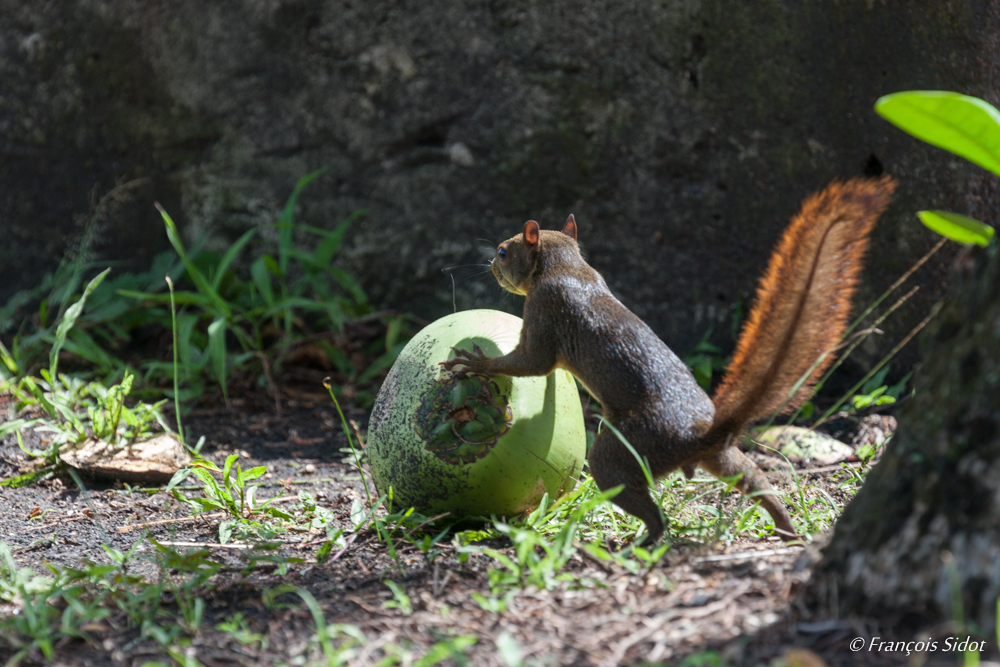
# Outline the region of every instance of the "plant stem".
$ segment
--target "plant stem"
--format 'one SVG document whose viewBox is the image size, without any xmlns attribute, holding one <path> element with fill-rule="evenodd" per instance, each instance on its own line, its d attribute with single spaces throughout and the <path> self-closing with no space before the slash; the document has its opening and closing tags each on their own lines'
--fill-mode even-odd
<svg viewBox="0 0 1000 667">
<path fill-rule="evenodd" d="M 169 275 L 165 275 L 165 281 L 167 282 L 170 295 L 172 326 L 173 350 L 173 377 L 174 391 L 175 413 L 179 440 L 184 444 L 185 440 L 182 427 L 181 410 L 179 396 L 178 365 L 178 351 L 177 347 L 178 335 L 174 290 L 173 282 Z"/>
<path fill-rule="evenodd" d="M 369 507 L 373 508 L 372 503 L 371 496 L 360 460 L 348 427 L 346 419 L 336 398 L 332 389 L 332 384 L 328 376 L 323 383 L 334 403 L 341 420 L 343 429 L 348 439 L 349 445 L 355 460 L 356 467 L 357 467 L 363 483 Z"/>
</svg>

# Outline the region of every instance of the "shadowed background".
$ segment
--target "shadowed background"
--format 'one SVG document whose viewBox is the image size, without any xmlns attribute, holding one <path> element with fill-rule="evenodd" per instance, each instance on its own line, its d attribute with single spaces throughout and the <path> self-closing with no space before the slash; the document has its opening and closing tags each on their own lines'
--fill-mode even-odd
<svg viewBox="0 0 1000 667">
<path fill-rule="evenodd" d="M 910 138 L 876 116 L 871 107 L 879 95 L 906 89 L 952 89 L 994 100 L 995 45 L 986 44 L 994 2 L 917 3 L 886 0 L 823 2 L 626 1 L 358 2 L 342 0 L 26 3 L 0 0 L 0 288 L 0 302 L 53 270 L 95 210 L 101 225 L 97 256 L 125 261 L 118 270 L 147 268 L 153 254 L 169 247 L 153 201 L 158 200 L 180 221 L 187 239 L 222 249 L 249 227 L 273 222 L 298 177 L 322 166 L 329 170 L 301 195 L 298 220 L 328 229 L 358 208 L 371 211 L 352 227 L 337 261 L 363 284 L 375 306 L 399 308 L 429 319 L 452 310 L 452 284 L 443 267 L 486 261 L 495 243 L 517 232 L 528 217 L 556 229 L 571 211 L 578 219 L 584 252 L 618 296 L 676 350 L 687 352 L 711 326 L 714 340 L 728 350 L 735 306 L 750 293 L 779 234 L 804 197 L 834 178 L 890 173 L 901 181 L 896 200 L 876 230 L 859 304 L 871 300 L 937 240 L 912 214 L 920 208 L 946 208 L 996 221 L 997 196 L 965 162 Z M 923 290 L 886 328 L 888 336 L 861 349 L 865 364 L 901 337 L 943 293 L 949 259 L 943 252 L 918 277 Z M 456 305 L 520 311 L 520 300 L 502 296 L 493 281 L 456 270 Z"/>
</svg>

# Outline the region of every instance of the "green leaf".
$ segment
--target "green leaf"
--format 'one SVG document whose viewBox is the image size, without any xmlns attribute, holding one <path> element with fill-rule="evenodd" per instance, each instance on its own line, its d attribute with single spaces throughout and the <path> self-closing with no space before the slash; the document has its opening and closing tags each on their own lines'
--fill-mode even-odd
<svg viewBox="0 0 1000 667">
<path fill-rule="evenodd" d="M 862 394 L 871 394 L 880 388 L 885 389 L 883 386 L 889 371 L 889 366 L 885 366 L 868 380 L 862 387 L 859 393 Z"/>
<path fill-rule="evenodd" d="M 199 466 L 192 467 L 192 474 L 204 483 L 207 490 L 213 493 L 216 497 L 220 496 L 219 492 L 220 490 L 216 481 L 209 471 Z"/>
<path fill-rule="evenodd" d="M 157 203 L 156 205 L 164 221 L 166 227 L 168 238 L 184 264 L 188 274 L 200 293 L 209 300 L 216 310 L 228 319 L 232 316 L 230 307 L 209 282 L 202 273 L 189 259 L 174 222 L 162 207 Z"/>
<path fill-rule="evenodd" d="M 325 236 L 316 247 L 311 258 L 314 264 L 322 266 L 326 264 L 330 261 L 341 245 L 343 238 L 354 216 L 352 216 L 338 225 Z"/>
<path fill-rule="evenodd" d="M 39 469 L 10 478 L 0 480 L 0 487 L 14 488 L 18 488 L 34 484 L 36 480 L 52 472 L 52 468 L 48 467 L 47 468 Z"/>
<path fill-rule="evenodd" d="M 935 210 L 933 211 L 918 211 L 917 216 L 926 227 L 951 240 L 965 244 L 975 244 L 981 246 L 987 246 L 994 234 L 994 228 L 970 217 L 947 211 Z"/>
<path fill-rule="evenodd" d="M 355 498 L 352 503 L 350 511 L 350 518 L 353 526 L 357 529 L 367 518 L 364 507 L 359 499 Z"/>
<path fill-rule="evenodd" d="M 102 345 L 96 341 L 83 329 L 72 329 L 64 342 L 64 349 L 70 353 L 88 361 L 103 370 L 110 372 L 120 363 L 113 355 L 107 353 Z"/>
<path fill-rule="evenodd" d="M 294 520 L 294 516 L 275 507 L 264 507 L 262 506 L 265 513 L 271 516 L 285 520 L 290 521 Z M 256 485 L 250 488 L 258 488 Z"/>
<path fill-rule="evenodd" d="M 251 239 L 257 232 L 259 228 L 252 228 L 246 232 L 234 243 L 228 248 L 216 268 L 216 274 L 212 283 L 212 287 L 217 290 L 223 278 L 228 267 L 237 256 L 242 249 Z"/>
<path fill-rule="evenodd" d="M 20 372 L 18 365 L 13 357 L 1 341 L 0 342 L 0 360 L 13 376 L 17 376 Z"/>
<path fill-rule="evenodd" d="M 901 380 L 886 391 L 886 395 L 898 400 L 903 392 L 906 388 L 907 383 L 912 375 L 912 371 L 904 376 Z"/>
<path fill-rule="evenodd" d="M 22 379 L 19 388 L 26 388 L 38 402 L 51 418 L 58 420 L 60 413 L 52 403 L 46 398 L 41 390 L 30 376 Z"/>
<path fill-rule="evenodd" d="M 219 538 L 220 544 L 227 544 L 230 540 L 236 523 L 236 519 L 226 519 L 219 524 Z"/>
<path fill-rule="evenodd" d="M 175 303 L 181 305 L 194 304 L 209 310 L 213 305 L 212 301 L 199 294 L 188 291 L 175 291 Z M 170 303 L 170 296 L 171 295 L 120 289 L 115 292 L 122 296 L 135 299 L 166 303 Z"/>
<path fill-rule="evenodd" d="M 267 471 L 266 466 L 258 466 L 242 472 L 239 476 L 240 482 L 244 482 L 258 478 L 264 475 Z"/>
<path fill-rule="evenodd" d="M 32 427 L 44 421 L 40 419 L 14 419 L 0 424 L 0 438 L 1 438 L 11 433 L 14 433 L 24 429 Z"/>
<path fill-rule="evenodd" d="M 226 320 L 220 317 L 213 321 L 208 328 L 210 354 L 212 359 L 216 376 L 222 389 L 225 403 L 228 404 L 228 397 L 226 371 L 226 357 L 227 355 L 225 337 L 226 331 Z"/>
<path fill-rule="evenodd" d="M 505 664 L 509 667 L 521 667 L 524 663 L 521 650 L 515 638 L 508 631 L 501 631 L 496 640 L 496 647 Z"/>
<path fill-rule="evenodd" d="M 238 458 L 238 454 L 230 454 L 226 459 L 222 473 L 222 478 L 225 488 L 229 489 L 231 485 L 230 476 L 233 465 Z"/>
<path fill-rule="evenodd" d="M 292 247 L 292 240 L 294 212 L 299 194 L 310 182 L 324 173 L 327 168 L 321 168 L 306 175 L 299 179 L 281 213 L 278 224 L 279 228 L 279 263 L 281 275 L 287 274 L 289 256 L 288 252 Z"/>
<path fill-rule="evenodd" d="M 271 284 L 271 273 L 268 268 L 266 262 L 267 255 L 258 258 L 252 264 L 250 270 L 252 280 L 267 305 L 270 306 L 274 303 L 274 296 Z"/>
<path fill-rule="evenodd" d="M 223 503 L 213 499 L 205 498 L 184 498 L 183 500 L 193 507 L 194 507 L 197 513 L 203 513 L 215 510 L 226 510 L 227 506 Z M 180 494 L 175 489 L 175 494 Z"/>
<path fill-rule="evenodd" d="M 191 473 L 192 468 L 181 468 L 174 473 L 164 490 L 165 493 L 170 494 L 174 488 L 187 479 L 187 478 Z"/>
<path fill-rule="evenodd" d="M 335 544 L 332 540 L 324 543 L 319 549 L 316 554 L 316 560 L 318 564 L 323 565 L 328 561 L 332 553 Z"/>
<path fill-rule="evenodd" d="M 93 278 L 88 284 L 79 300 L 67 309 L 57 328 L 55 341 L 50 351 L 50 361 L 49 374 L 53 380 L 57 377 L 58 355 L 65 342 L 66 337 L 69 332 L 82 312 L 86 302 L 87 298 L 104 279 L 112 269 L 108 268 Z"/>
<path fill-rule="evenodd" d="M 1000 111 L 985 101 L 977 98 L 946 91 L 908 91 L 887 95 L 880 98 L 875 105 L 876 112 L 901 129 L 926 142 L 959 155 L 1000 176 Z"/>
<path fill-rule="evenodd" d="M 362 304 L 367 302 L 367 297 L 364 291 L 358 283 L 348 274 L 342 270 L 334 267 L 328 267 L 327 272 L 345 289 L 346 289 L 357 302 Z"/>
<path fill-rule="evenodd" d="M 215 472 L 221 473 L 222 471 L 215 463 L 210 460 L 206 459 L 198 459 L 197 462 L 198 466 L 194 467 L 199 467 Z"/>
</svg>

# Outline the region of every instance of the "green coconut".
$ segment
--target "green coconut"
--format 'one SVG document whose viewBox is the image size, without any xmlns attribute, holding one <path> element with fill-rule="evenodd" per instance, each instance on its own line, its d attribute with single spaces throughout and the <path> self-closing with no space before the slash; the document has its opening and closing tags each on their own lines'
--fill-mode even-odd
<svg viewBox="0 0 1000 667">
<path fill-rule="evenodd" d="M 558 369 L 546 377 L 470 376 L 460 381 L 439 363 L 454 356 L 452 347 L 471 350 L 474 342 L 489 356 L 502 356 L 517 347 L 522 319 L 499 311 L 473 310 L 449 315 L 427 326 L 406 345 L 388 374 L 377 397 L 370 420 L 367 447 L 370 469 L 380 495 L 391 493 L 393 507 L 412 507 L 429 516 L 448 512 L 454 518 L 493 515 L 511 517 L 537 506 L 546 492 L 552 499 L 574 488 L 586 455 L 586 435 L 578 390 L 570 373 Z"/>
</svg>

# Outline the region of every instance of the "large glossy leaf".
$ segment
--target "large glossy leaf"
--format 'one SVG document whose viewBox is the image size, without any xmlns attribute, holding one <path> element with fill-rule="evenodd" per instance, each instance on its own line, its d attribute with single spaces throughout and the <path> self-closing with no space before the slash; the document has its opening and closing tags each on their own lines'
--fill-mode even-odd
<svg viewBox="0 0 1000 667">
<path fill-rule="evenodd" d="M 930 229 L 951 240 L 961 243 L 987 246 L 994 234 L 993 228 L 973 218 L 948 211 L 935 210 L 933 211 L 918 211 L 917 215 L 923 224 Z"/>
<path fill-rule="evenodd" d="M 959 155 L 1000 176 L 1000 111 L 982 99 L 945 91 L 908 91 L 883 96 L 875 104 L 875 111 L 892 123 L 921 140 Z"/>
</svg>

